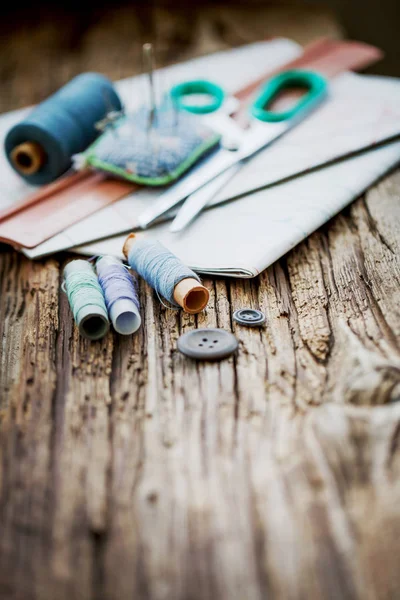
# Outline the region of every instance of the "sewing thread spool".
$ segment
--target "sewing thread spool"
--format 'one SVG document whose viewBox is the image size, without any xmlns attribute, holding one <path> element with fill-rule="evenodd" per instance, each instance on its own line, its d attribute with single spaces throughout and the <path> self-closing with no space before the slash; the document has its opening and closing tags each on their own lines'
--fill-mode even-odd
<svg viewBox="0 0 400 600">
<path fill-rule="evenodd" d="M 106 256 L 99 258 L 96 264 L 96 269 L 100 285 L 103 291 L 110 319 L 116 332 L 125 335 L 132 334 L 138 330 L 141 324 L 141 318 L 139 310 L 139 301 L 137 291 L 137 280 L 133 278 L 124 265 L 118 258 L 111 256 Z"/>
<path fill-rule="evenodd" d="M 111 82 L 105 77 L 96 73 L 86 73 L 76 77 L 58 91 L 36 107 L 24 120 L 10 129 L 5 140 L 5 153 L 12 167 L 29 183 L 37 185 L 51 182 L 68 170 L 71 165 L 71 157 L 87 148 L 99 134 L 94 125 L 111 110 L 119 111 L 122 107 L 121 102 Z"/>
<path fill-rule="evenodd" d="M 109 329 L 109 324 L 108 315 L 103 293 L 92 265 L 87 261 L 78 259 L 74 260 L 67 264 L 64 270 L 64 286 L 75 321 L 79 329 L 80 334 L 90 340 L 96 340 L 100 339 L 106 335 Z"/>
<path fill-rule="evenodd" d="M 192 314 L 200 313 L 207 305 L 209 298 L 209 291 L 202 285 L 198 276 L 160 243 L 144 239 L 138 240 L 132 232 L 127 238 L 123 247 L 123 253 L 130 265 L 149 285 L 155 289 L 158 295 L 163 297 L 173 305 L 182 307 L 185 312 Z"/>
</svg>

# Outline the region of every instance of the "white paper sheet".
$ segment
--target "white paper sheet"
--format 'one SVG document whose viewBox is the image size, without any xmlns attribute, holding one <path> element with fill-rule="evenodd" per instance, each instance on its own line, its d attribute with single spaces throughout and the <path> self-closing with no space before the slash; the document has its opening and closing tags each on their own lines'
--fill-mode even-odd
<svg viewBox="0 0 400 600">
<path fill-rule="evenodd" d="M 337 157 L 349 154 L 400 134 L 400 83 L 397 79 L 344 73 L 331 83 L 330 99 L 317 111 L 295 129 L 251 160 L 211 203 L 216 204 L 252 189 L 258 189 L 285 179 L 294 174 L 306 172 L 318 165 L 328 163 Z M 137 216 L 157 198 L 159 191 L 152 189 L 143 189 L 107 207 L 65 230 L 60 234 L 33 249 L 24 251 L 26 255 L 32 258 L 82 244 L 94 239 L 103 238 L 138 227 Z M 335 184 L 328 175 L 325 186 L 330 188 Z M 338 205 L 342 206 L 342 199 L 338 198 Z"/>
<path fill-rule="evenodd" d="M 400 160 L 400 142 L 394 142 L 385 146 L 262 191 L 257 192 L 207 211 L 190 227 L 179 235 L 169 233 L 167 223 L 137 234 L 159 240 L 183 261 L 198 272 L 239 277 L 253 277 L 270 265 L 345 207 Z M 74 249 L 79 253 L 90 255 L 114 254 L 122 257 L 122 247 L 126 236 L 122 235 Z"/>
</svg>

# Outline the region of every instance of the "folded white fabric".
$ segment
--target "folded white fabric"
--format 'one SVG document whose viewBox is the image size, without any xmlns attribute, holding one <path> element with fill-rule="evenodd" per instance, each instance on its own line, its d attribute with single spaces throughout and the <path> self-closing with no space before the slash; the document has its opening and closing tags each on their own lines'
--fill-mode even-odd
<svg viewBox="0 0 400 600">
<path fill-rule="evenodd" d="M 160 225 L 138 234 L 159 240 L 185 263 L 198 272 L 237 277 L 254 277 L 282 256 L 356 198 L 400 160 L 400 141 L 384 146 L 273 187 L 250 194 L 242 198 L 205 211 L 188 229 L 176 235 L 168 231 L 168 224 Z M 122 235 L 73 249 L 85 255 L 120 254 L 126 236 Z"/>
</svg>

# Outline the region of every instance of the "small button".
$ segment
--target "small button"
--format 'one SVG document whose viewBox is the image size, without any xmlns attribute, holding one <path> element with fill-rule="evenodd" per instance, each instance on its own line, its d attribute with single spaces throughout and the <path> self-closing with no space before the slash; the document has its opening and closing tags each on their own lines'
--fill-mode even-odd
<svg viewBox="0 0 400 600">
<path fill-rule="evenodd" d="M 259 326 L 265 323 L 266 318 L 263 312 L 255 309 L 247 308 L 236 310 L 233 315 L 233 319 L 238 323 L 242 325 L 253 327 Z"/>
<path fill-rule="evenodd" d="M 209 329 L 199 329 L 188 332 L 181 336 L 178 340 L 178 350 L 188 357 L 200 360 L 220 360 L 229 356 L 238 349 L 238 342 L 233 334 L 221 329 Z"/>
</svg>

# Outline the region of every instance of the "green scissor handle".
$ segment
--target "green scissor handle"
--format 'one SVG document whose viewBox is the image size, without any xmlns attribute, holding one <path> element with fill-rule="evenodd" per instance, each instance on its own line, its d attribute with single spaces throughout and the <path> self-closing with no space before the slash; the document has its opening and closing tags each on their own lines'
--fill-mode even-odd
<svg viewBox="0 0 400 600">
<path fill-rule="evenodd" d="M 264 87 L 250 108 L 252 117 L 265 122 L 277 122 L 289 120 L 312 108 L 318 102 L 323 99 L 327 91 L 327 82 L 325 78 L 317 73 L 298 70 L 291 70 L 279 74 L 270 79 Z M 207 80 L 193 80 L 181 83 L 172 87 L 170 94 L 175 107 L 197 114 L 207 114 L 219 110 L 225 98 L 225 93 L 221 86 Z M 267 110 L 270 104 L 284 89 L 299 87 L 306 89 L 307 93 L 289 110 L 282 112 L 278 112 Z M 189 95 L 205 95 L 209 102 L 198 104 L 187 102 Z"/>
<path fill-rule="evenodd" d="M 260 93 L 250 108 L 250 112 L 253 118 L 266 122 L 279 122 L 289 120 L 300 115 L 302 113 L 312 109 L 314 105 L 323 99 L 327 92 L 327 82 L 324 77 L 316 73 L 297 70 L 292 70 L 281 73 L 274 77 L 262 88 Z M 271 101 L 277 97 L 284 89 L 296 87 L 306 88 L 307 92 L 295 105 L 295 106 L 284 112 L 276 112 L 268 110 Z"/>
<path fill-rule="evenodd" d="M 177 85 L 173 86 L 170 92 L 173 103 L 177 108 L 182 109 L 195 114 L 205 114 L 213 112 L 219 109 L 223 102 L 226 94 L 220 86 L 210 81 L 204 80 L 193 80 L 184 82 Z M 210 99 L 206 104 L 193 104 L 185 102 L 185 98 L 191 95 L 205 95 Z"/>
</svg>

